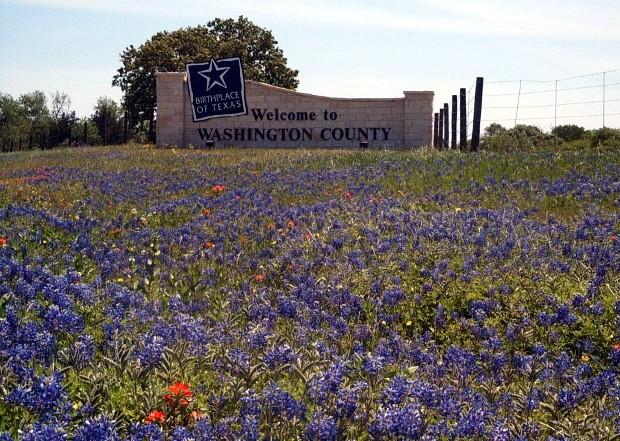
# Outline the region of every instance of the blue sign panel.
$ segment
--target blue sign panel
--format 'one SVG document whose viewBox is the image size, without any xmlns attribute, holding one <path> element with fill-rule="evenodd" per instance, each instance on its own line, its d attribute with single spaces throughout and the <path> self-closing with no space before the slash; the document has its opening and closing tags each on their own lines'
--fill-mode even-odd
<svg viewBox="0 0 620 441">
<path fill-rule="evenodd" d="M 213 59 L 205 63 L 194 63 L 186 65 L 189 92 L 192 106 L 193 121 L 203 121 L 213 118 L 248 114 L 245 96 L 243 71 L 240 57 L 217 60 Z"/>
</svg>

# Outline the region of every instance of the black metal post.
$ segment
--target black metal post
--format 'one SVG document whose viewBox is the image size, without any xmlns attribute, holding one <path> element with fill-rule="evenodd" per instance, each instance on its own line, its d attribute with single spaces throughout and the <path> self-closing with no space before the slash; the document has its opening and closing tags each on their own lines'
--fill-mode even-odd
<svg viewBox="0 0 620 441">
<path fill-rule="evenodd" d="M 452 130 L 451 137 L 451 148 L 456 150 L 457 142 L 456 138 L 457 136 L 457 95 L 452 95 L 452 109 L 451 132 Z"/>
<path fill-rule="evenodd" d="M 439 113 L 437 112 L 435 113 L 434 114 L 434 118 L 433 137 L 433 147 L 437 148 L 438 146 L 438 131 L 439 117 Z"/>
<path fill-rule="evenodd" d="M 444 109 L 440 107 L 439 116 L 438 137 L 438 143 L 437 148 L 441 149 L 443 145 L 443 137 L 444 117 Z"/>
<path fill-rule="evenodd" d="M 460 149 L 464 151 L 467 147 L 467 121 L 466 98 L 466 89 L 461 87 L 460 92 Z"/>
<path fill-rule="evenodd" d="M 476 82 L 474 104 L 473 126 L 472 133 L 472 138 L 471 151 L 477 151 L 479 146 L 480 140 L 481 113 L 482 107 L 483 85 L 483 81 L 484 81 L 482 77 L 477 77 Z"/>
<path fill-rule="evenodd" d="M 448 103 L 444 103 L 444 129 L 443 144 L 443 148 L 448 149 L 449 145 L 449 112 Z"/>
</svg>

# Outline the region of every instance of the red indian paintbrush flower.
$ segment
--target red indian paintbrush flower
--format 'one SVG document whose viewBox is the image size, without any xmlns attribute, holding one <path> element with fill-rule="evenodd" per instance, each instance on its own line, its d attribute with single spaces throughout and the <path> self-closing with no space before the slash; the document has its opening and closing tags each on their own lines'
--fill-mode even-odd
<svg viewBox="0 0 620 441">
<path fill-rule="evenodd" d="M 170 394 L 165 394 L 163 398 L 170 404 L 177 402 L 181 405 L 185 406 L 189 404 L 189 400 L 188 399 L 192 397 L 192 393 L 190 389 L 189 390 L 189 385 L 181 382 L 177 382 L 167 388 Z"/>
<path fill-rule="evenodd" d="M 620 351 L 620 343 L 614 343 L 616 344 L 612 344 L 612 349 L 615 351 Z"/>
<path fill-rule="evenodd" d="M 215 185 L 211 188 L 213 192 L 218 193 L 222 192 L 225 190 L 225 186 L 220 184 L 216 184 L 218 185 Z"/>
<path fill-rule="evenodd" d="M 146 419 L 145 420 L 146 423 L 150 423 L 155 422 L 161 424 L 165 423 L 165 415 L 162 411 L 158 410 L 153 410 L 155 411 L 150 412 Z"/>
<path fill-rule="evenodd" d="M 8 243 L 8 239 L 4 238 L 6 237 L 0 236 L 0 247 L 3 247 L 7 245 Z"/>
</svg>

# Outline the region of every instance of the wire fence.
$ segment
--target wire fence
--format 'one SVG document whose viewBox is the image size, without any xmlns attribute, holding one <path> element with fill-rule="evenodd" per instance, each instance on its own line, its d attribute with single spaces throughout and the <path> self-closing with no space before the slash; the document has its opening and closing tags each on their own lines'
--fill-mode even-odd
<svg viewBox="0 0 620 441">
<path fill-rule="evenodd" d="M 488 80 L 478 77 L 466 88 L 461 88 L 458 94 L 452 95 L 451 99 L 440 100 L 438 112 L 434 116 L 434 145 L 438 148 L 455 148 L 458 143 L 460 149 L 476 150 L 481 131 L 495 122 L 507 128 L 520 124 L 533 125 L 545 131 L 552 131 L 556 126 L 572 124 L 588 129 L 609 128 L 620 128 L 620 68 L 601 72 L 549 80 Z M 448 102 L 452 102 L 452 113 L 448 109 Z M 449 121 L 453 130 L 448 133 Z"/>
<path fill-rule="evenodd" d="M 601 72 L 550 80 L 515 80 L 485 81 L 482 125 L 487 126 L 492 123 L 498 123 L 509 128 L 520 123 L 534 125 L 548 131 L 560 125 L 573 124 L 592 129 L 604 127 L 620 128 L 620 68 Z"/>
</svg>

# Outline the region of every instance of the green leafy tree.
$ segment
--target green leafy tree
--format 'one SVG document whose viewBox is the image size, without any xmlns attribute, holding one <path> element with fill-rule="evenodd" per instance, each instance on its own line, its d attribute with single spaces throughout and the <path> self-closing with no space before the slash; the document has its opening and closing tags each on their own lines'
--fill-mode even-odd
<svg viewBox="0 0 620 441">
<path fill-rule="evenodd" d="M 23 109 L 18 101 L 8 94 L 0 94 L 0 143 L 3 151 L 11 149 L 16 139 L 19 139 L 27 135 L 28 125 Z"/>
<path fill-rule="evenodd" d="M 285 57 L 271 31 L 258 26 L 241 15 L 237 20 L 231 19 L 216 19 L 208 22 L 206 26 L 187 27 L 170 32 L 165 31 L 157 33 L 139 47 L 129 46 L 120 55 L 122 66 L 114 77 L 112 84 L 121 88 L 124 95 L 122 105 L 129 112 L 131 126 L 141 125 L 141 121 L 149 121 L 149 140 L 154 141 L 154 120 L 156 112 L 156 90 L 155 73 L 159 71 L 166 72 L 183 71 L 187 63 L 206 61 L 211 58 L 223 58 L 237 56 L 242 59 L 246 78 L 294 90 L 298 85 L 298 71 L 289 68 Z"/>
<path fill-rule="evenodd" d="M 97 129 L 103 144 L 120 143 L 123 139 L 121 116 L 121 107 L 112 99 L 103 95 L 103 97 L 98 98 L 96 105 L 94 107 L 94 112 L 91 118 Z"/>
<path fill-rule="evenodd" d="M 21 95 L 18 100 L 27 122 L 28 144 L 29 148 L 36 146 L 43 148 L 49 146 L 49 131 L 51 124 L 51 119 L 45 94 L 42 91 L 37 90 Z"/>
<path fill-rule="evenodd" d="M 97 144 L 101 142 L 101 137 L 99 133 L 97 125 L 89 118 L 84 118 L 75 122 L 71 129 L 71 139 L 72 143 L 80 145 L 83 144 Z"/>
</svg>

